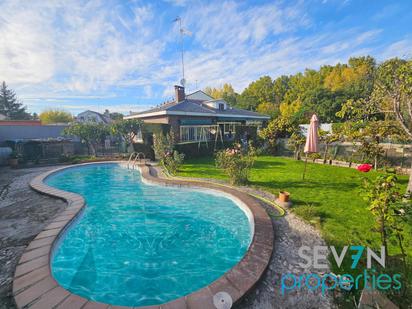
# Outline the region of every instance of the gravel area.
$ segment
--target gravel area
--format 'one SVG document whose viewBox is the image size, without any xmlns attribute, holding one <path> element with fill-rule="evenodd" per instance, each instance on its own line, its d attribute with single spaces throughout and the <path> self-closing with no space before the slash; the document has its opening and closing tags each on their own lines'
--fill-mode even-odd
<svg viewBox="0 0 412 309">
<path fill-rule="evenodd" d="M 66 202 L 39 194 L 30 189 L 28 184 L 32 178 L 41 173 L 54 168 L 55 167 L 49 167 L 22 169 L 13 169 L 2 167 L 0 169 L 0 309 L 14 309 L 15 305 L 12 293 L 12 280 L 16 265 L 25 248 L 36 235 L 47 225 L 49 220 L 66 207 Z"/>
</svg>

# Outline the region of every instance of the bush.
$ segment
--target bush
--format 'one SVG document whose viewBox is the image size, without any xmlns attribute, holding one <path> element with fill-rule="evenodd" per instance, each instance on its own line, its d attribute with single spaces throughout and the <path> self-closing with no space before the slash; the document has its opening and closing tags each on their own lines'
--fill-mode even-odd
<svg viewBox="0 0 412 309">
<path fill-rule="evenodd" d="M 255 150 L 250 144 L 247 148 L 249 149 L 242 149 L 240 144 L 237 144 L 234 148 L 230 148 L 217 152 L 215 161 L 217 167 L 222 168 L 229 177 L 231 184 L 246 184 L 248 181 L 250 170 L 254 164 L 255 158 Z"/>
<path fill-rule="evenodd" d="M 167 170 L 169 173 L 173 175 L 176 174 L 176 173 L 183 162 L 185 155 L 178 152 L 179 151 L 174 150 L 173 153 L 168 153 L 165 157 L 163 161 L 163 165 Z"/>
<path fill-rule="evenodd" d="M 159 160 L 161 165 L 166 171 L 172 175 L 176 174 L 176 173 L 183 162 L 184 158 L 184 154 L 180 154 L 178 151 L 174 150 L 174 137 L 172 133 L 169 133 L 166 137 L 162 134 L 155 135 L 153 148 L 156 156 Z"/>
</svg>

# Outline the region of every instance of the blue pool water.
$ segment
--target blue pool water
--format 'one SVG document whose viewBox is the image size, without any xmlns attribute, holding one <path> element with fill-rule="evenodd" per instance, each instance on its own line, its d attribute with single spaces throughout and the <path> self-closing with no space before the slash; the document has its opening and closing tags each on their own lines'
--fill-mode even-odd
<svg viewBox="0 0 412 309">
<path fill-rule="evenodd" d="M 71 168 L 50 176 L 45 180 L 48 185 L 80 194 L 85 198 L 87 206 L 83 213 L 61 238 L 53 253 L 51 265 L 53 275 L 60 285 L 72 292 L 92 300 L 117 305 L 138 306 L 160 304 L 191 293 L 207 285 L 222 275 L 237 263 L 244 255 L 251 241 L 251 229 L 247 215 L 231 200 L 227 197 L 195 190 L 144 184 L 141 180 L 140 173 L 123 168 L 115 164 L 94 164 L 86 166 Z"/>
</svg>

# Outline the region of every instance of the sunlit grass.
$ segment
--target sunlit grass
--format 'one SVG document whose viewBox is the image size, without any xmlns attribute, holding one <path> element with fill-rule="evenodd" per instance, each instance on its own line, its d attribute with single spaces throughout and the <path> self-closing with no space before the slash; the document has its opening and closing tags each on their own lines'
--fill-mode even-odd
<svg viewBox="0 0 412 309">
<path fill-rule="evenodd" d="M 251 173 L 250 184 L 259 188 L 275 194 L 282 190 L 290 191 L 293 204 L 292 211 L 305 220 L 317 227 L 328 244 L 340 247 L 347 245 L 362 245 L 379 249 L 380 243 L 379 233 L 373 232 L 374 219 L 367 208 L 369 204 L 363 199 L 361 186 L 363 177 L 373 178 L 377 176 L 378 172 L 361 173 L 355 169 L 308 163 L 306 179 L 302 181 L 302 174 L 304 166 L 304 162 L 282 157 L 259 156 Z M 193 160 L 188 160 L 181 169 L 178 175 L 189 177 L 199 177 L 221 179 L 227 179 L 220 169 L 215 167 L 213 158 L 201 158 Z M 406 245 L 410 261 L 412 261 L 412 228 L 409 227 Z M 408 176 L 399 176 L 400 187 L 403 191 L 406 187 Z M 390 255 L 399 254 L 399 250 L 396 244 L 392 243 L 389 248 Z M 345 261 L 344 269 L 351 272 L 348 261 Z M 337 268 L 333 271 L 343 271 Z"/>
</svg>

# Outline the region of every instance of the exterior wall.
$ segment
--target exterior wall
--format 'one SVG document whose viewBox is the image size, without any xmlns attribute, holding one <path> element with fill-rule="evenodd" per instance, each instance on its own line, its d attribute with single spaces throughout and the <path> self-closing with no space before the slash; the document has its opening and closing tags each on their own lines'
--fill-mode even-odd
<svg viewBox="0 0 412 309">
<path fill-rule="evenodd" d="M 191 94 L 187 95 L 186 94 L 186 99 L 199 100 L 205 101 L 209 100 L 213 100 L 214 99 L 205 93 L 201 91 L 198 91 Z"/>
<path fill-rule="evenodd" d="M 2 114 L 0 114 L 0 120 L 5 120 L 6 118 L 6 116 Z"/>
<path fill-rule="evenodd" d="M 79 113 L 76 118 L 77 123 L 78 122 L 83 122 L 81 123 L 88 122 L 101 123 L 105 123 L 100 115 L 94 112 L 90 111 L 84 111 L 86 112 Z"/>
<path fill-rule="evenodd" d="M 169 121 L 167 116 L 156 116 L 152 117 L 149 117 L 142 119 L 144 123 L 162 124 L 168 124 Z"/>
<path fill-rule="evenodd" d="M 0 128 L 0 142 L 3 142 L 7 140 L 20 140 L 37 139 L 41 139 L 56 138 L 61 137 L 62 132 L 68 125 L 35 125 L 37 126 L 29 125 L 2 125 Z"/>
</svg>

